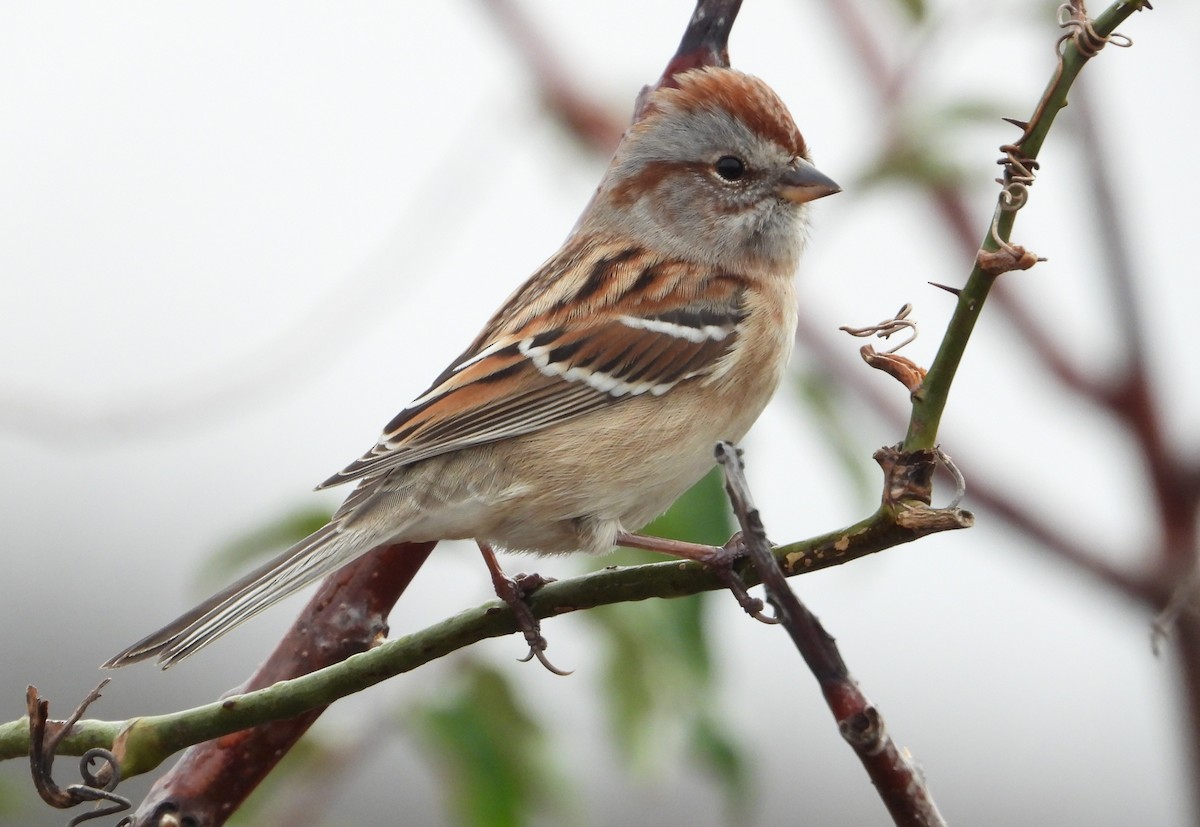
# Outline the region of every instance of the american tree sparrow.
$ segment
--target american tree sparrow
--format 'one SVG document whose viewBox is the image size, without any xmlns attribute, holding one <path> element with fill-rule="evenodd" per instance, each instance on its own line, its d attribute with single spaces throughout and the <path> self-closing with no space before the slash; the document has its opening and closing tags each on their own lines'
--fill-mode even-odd
<svg viewBox="0 0 1200 827">
<path fill-rule="evenodd" d="M 469 347 L 423 393 L 391 421 L 373 449 L 318 487 L 358 483 L 327 526 L 104 664 L 111 668 L 155 656 L 165 669 L 303 586 L 385 543 L 474 538 L 488 559 L 499 593 L 520 609 L 519 597 L 494 566 L 493 547 L 546 554 L 580 551 L 603 553 L 620 543 L 714 563 L 721 550 L 631 534 L 662 512 L 713 466 L 716 441 L 742 439 L 780 382 L 791 350 L 797 318 L 793 277 L 803 242 L 808 202 L 840 190 L 811 164 L 805 142 L 778 95 L 758 79 L 725 67 L 690 70 L 649 95 L 644 116 L 626 133 L 593 199 L 563 247 L 509 297 Z M 534 621 L 524 629 L 535 655 L 544 647 Z"/>
</svg>

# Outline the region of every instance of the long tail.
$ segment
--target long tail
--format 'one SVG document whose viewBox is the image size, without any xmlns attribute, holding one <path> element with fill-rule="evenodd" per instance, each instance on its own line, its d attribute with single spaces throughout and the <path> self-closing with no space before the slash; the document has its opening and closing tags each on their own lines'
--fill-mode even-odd
<svg viewBox="0 0 1200 827">
<path fill-rule="evenodd" d="M 368 533 L 345 529 L 331 522 L 222 591 L 217 593 L 164 627 L 122 651 L 105 663 L 101 668 L 116 668 L 154 657 L 166 669 L 191 655 L 243 622 L 319 578 L 367 552 L 375 545 Z"/>
</svg>

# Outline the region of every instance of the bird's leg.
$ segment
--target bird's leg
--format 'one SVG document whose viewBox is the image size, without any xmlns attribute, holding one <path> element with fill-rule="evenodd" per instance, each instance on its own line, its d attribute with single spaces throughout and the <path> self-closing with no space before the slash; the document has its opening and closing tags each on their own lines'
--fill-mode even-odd
<svg viewBox="0 0 1200 827">
<path fill-rule="evenodd" d="M 572 673 L 558 669 L 548 659 L 545 654 L 548 644 L 540 632 L 540 623 L 524 601 L 524 597 L 544 585 L 547 581 L 537 575 L 520 575 L 516 578 L 508 576 L 502 569 L 491 546 L 484 542 L 476 541 L 489 571 L 497 597 L 510 607 L 514 614 L 519 628 L 530 648 L 529 654 L 520 661 L 525 662 L 536 657 L 545 668 L 554 674 L 564 676 Z"/>
<path fill-rule="evenodd" d="M 739 604 L 749 615 L 764 623 L 777 623 L 778 619 L 764 614 L 764 601 L 750 595 L 745 585 L 732 566 L 735 561 L 747 553 L 739 531 L 722 547 L 671 539 L 621 532 L 616 537 L 616 545 L 662 553 L 675 557 L 695 561 L 710 567 L 733 594 Z"/>
</svg>

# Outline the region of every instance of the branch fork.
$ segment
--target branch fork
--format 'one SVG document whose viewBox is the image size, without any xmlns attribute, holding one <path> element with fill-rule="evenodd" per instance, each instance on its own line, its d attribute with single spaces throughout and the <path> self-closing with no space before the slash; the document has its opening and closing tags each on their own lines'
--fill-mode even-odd
<svg viewBox="0 0 1200 827">
<path fill-rule="evenodd" d="M 851 674 L 833 638 L 789 587 L 784 573 L 770 547 L 759 511 L 754 505 L 744 473 L 740 452 L 729 442 L 720 442 L 716 448 L 717 459 L 725 475 L 727 492 L 742 530 L 743 542 L 760 576 L 781 623 L 818 682 L 841 735 L 854 750 L 896 824 L 931 827 L 945 824 L 922 775 L 907 751 L 900 749 L 887 733 L 882 714 L 871 704 Z"/>
</svg>

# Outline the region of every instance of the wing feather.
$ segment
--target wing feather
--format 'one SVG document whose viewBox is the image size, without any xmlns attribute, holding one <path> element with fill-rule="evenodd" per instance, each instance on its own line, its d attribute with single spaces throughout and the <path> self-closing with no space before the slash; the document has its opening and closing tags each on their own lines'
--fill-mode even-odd
<svg viewBox="0 0 1200 827">
<path fill-rule="evenodd" d="M 697 273 L 695 264 L 660 259 L 644 251 L 613 252 L 602 244 L 580 249 L 567 248 L 517 291 L 473 344 L 438 377 L 434 384 L 390 422 L 376 446 L 318 487 L 323 488 L 375 475 L 452 451 L 530 433 L 646 393 L 660 395 L 686 381 L 715 372 L 736 348 L 741 323 L 745 317 L 743 280 L 729 273 Z"/>
</svg>

